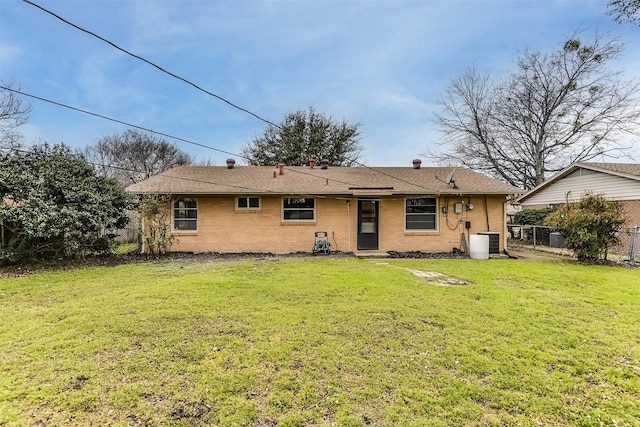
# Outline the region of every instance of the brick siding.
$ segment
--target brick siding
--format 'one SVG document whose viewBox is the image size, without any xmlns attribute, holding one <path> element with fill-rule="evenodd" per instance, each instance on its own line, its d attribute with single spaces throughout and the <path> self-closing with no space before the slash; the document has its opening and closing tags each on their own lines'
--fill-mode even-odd
<svg viewBox="0 0 640 427">
<path fill-rule="evenodd" d="M 636 226 L 640 226 L 640 200 L 631 200 L 627 201 L 621 201 L 619 202 L 622 207 L 625 218 L 625 227 L 631 228 Z"/>
<path fill-rule="evenodd" d="M 172 251 L 199 252 L 258 252 L 289 253 L 301 251 L 309 252 L 313 249 L 315 231 L 326 231 L 333 250 L 352 252 L 357 250 L 357 198 L 346 199 L 336 198 L 316 198 L 316 220 L 308 222 L 291 222 L 282 220 L 282 197 L 261 197 L 261 210 L 235 210 L 235 198 L 228 196 L 198 196 L 198 232 L 177 232 L 178 242 L 172 246 Z M 380 197 L 379 228 L 379 250 L 384 251 L 402 251 L 449 252 L 455 247 L 461 247 L 461 232 L 465 234 L 468 243 L 468 235 L 487 231 L 500 232 L 500 250 L 504 249 L 505 223 L 505 196 L 488 196 L 486 215 L 484 196 L 458 196 L 440 197 L 438 201 L 438 230 L 431 232 L 415 232 L 405 231 L 405 198 L 401 196 Z M 463 202 L 463 214 L 453 214 L 455 202 Z M 448 221 L 441 209 L 448 202 Z M 473 210 L 466 210 L 466 204 L 470 201 L 474 206 Z M 470 230 L 465 229 L 465 221 L 470 221 Z"/>
</svg>

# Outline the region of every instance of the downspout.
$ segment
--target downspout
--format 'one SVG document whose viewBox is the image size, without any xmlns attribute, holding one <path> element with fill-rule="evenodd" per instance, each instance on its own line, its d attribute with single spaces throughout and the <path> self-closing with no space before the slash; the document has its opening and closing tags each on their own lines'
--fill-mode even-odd
<svg viewBox="0 0 640 427">
<path fill-rule="evenodd" d="M 350 224 L 351 226 L 350 217 L 350 199 L 347 199 L 346 203 L 347 205 L 347 217 L 348 221 L 347 225 L 348 233 L 347 231 L 348 241 L 348 252 L 351 252 L 351 239 Z"/>
<path fill-rule="evenodd" d="M 490 230 L 490 227 L 488 209 L 488 207 L 487 196 L 485 192 L 484 197 L 484 205 L 485 213 L 487 228 L 487 232 L 491 231 Z"/>
</svg>

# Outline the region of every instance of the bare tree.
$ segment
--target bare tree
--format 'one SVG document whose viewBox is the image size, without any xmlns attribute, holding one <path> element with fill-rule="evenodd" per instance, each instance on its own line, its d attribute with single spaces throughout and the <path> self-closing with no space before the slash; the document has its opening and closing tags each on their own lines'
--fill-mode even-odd
<svg viewBox="0 0 640 427">
<path fill-rule="evenodd" d="M 591 43 L 584 43 L 574 37 L 566 41 L 562 48 L 550 54 L 525 51 L 518 58 L 516 71 L 505 79 L 496 81 L 472 68 L 452 82 L 441 100 L 444 112 L 437 116 L 446 150 L 438 153 L 430 152 L 426 153 L 442 163 L 459 164 L 488 173 L 513 185 L 529 190 L 540 184 L 550 175 L 577 161 L 586 161 L 601 156 L 621 157 L 630 146 L 625 145 L 624 138 L 636 130 L 640 113 L 635 97 L 639 85 L 635 82 L 623 81 L 621 72 L 608 70 L 606 64 L 622 52 L 624 46 L 617 40 L 597 33 Z"/>
<path fill-rule="evenodd" d="M 85 149 L 85 154 L 88 160 L 94 163 L 98 171 L 103 175 L 115 177 L 124 185 L 128 185 L 138 182 L 176 166 L 188 165 L 193 162 L 193 158 L 175 145 L 153 135 L 130 129 L 121 134 L 115 134 L 102 137 L 95 145 L 89 146 Z"/>
<path fill-rule="evenodd" d="M 617 23 L 628 23 L 640 26 L 640 0 L 609 0 L 608 5 L 609 9 L 608 14 L 612 16 Z"/>
<path fill-rule="evenodd" d="M 350 124 L 345 121 L 336 122 L 332 118 L 316 112 L 311 106 L 307 111 L 301 110 L 288 114 L 278 127 L 270 125 L 261 136 L 256 138 L 242 149 L 242 156 L 248 160 L 251 165 L 273 165 L 277 163 L 283 163 L 287 165 L 305 165 L 311 157 L 319 161 L 323 159 L 329 160 L 329 164 L 337 166 L 351 166 L 357 162 L 362 150 L 359 144 L 359 123 Z"/>
<path fill-rule="evenodd" d="M 2 84 L 2 88 L 0 88 L 0 147 L 14 147 L 20 143 L 21 135 L 15 130 L 20 126 L 26 123 L 31 112 L 31 106 L 20 98 L 12 89 L 12 85 L 8 85 Z"/>
</svg>

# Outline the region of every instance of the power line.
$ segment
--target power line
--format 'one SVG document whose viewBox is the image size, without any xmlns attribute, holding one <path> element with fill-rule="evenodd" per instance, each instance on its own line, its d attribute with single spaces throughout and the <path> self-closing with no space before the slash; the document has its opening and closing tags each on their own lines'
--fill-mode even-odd
<svg viewBox="0 0 640 427">
<path fill-rule="evenodd" d="M 85 156 L 83 156 L 83 161 L 87 164 L 104 168 L 108 168 L 120 170 L 130 172 L 137 172 L 136 170 L 113 165 L 108 165 L 87 160 Z M 26 154 L 32 154 L 32 152 L 28 150 L 24 149 L 20 149 L 15 147 L 10 147 L 5 150 L 7 153 L 12 151 L 14 152 Z"/>
<path fill-rule="evenodd" d="M 0 89 L 6 90 L 28 97 L 41 101 L 78 112 L 131 127 L 186 143 L 205 148 L 240 158 L 247 159 L 248 158 L 239 154 L 230 152 L 193 141 L 182 138 L 169 134 L 157 131 L 120 120 L 86 110 L 34 95 L 9 87 L 0 84 Z M 320 179 L 327 179 L 301 171 L 289 168 L 286 169 L 293 172 L 308 175 Z M 331 181 L 349 185 L 357 185 L 352 183 L 334 179 L 330 179 Z"/>
<path fill-rule="evenodd" d="M 245 156 L 213 147 L 166 133 L 157 131 L 117 119 L 76 107 L 24 92 L 4 85 L 0 85 L 0 89 L 6 90 L 34 99 L 78 112 L 138 129 L 151 133 L 186 143 L 244 159 L 249 159 Z M 410 182 L 374 168 L 359 164 L 362 166 L 377 173 L 384 175 L 396 180 L 428 190 L 435 193 L 439 192 L 419 184 Z M 320 179 L 327 179 L 310 173 L 287 167 L 287 170 L 297 173 L 314 177 Z M 330 181 L 354 186 L 358 186 L 356 184 L 331 178 Z"/>
<path fill-rule="evenodd" d="M 22 1 L 33 6 L 52 16 L 68 25 L 69 25 L 106 43 L 118 50 L 153 67 L 162 72 L 187 84 L 202 92 L 223 102 L 238 110 L 248 114 L 267 124 L 280 128 L 281 126 L 270 121 L 245 108 L 241 107 L 225 98 L 207 90 L 196 84 L 180 76 L 175 74 L 156 64 L 117 45 L 109 40 L 96 34 L 69 21 L 49 10 L 29 0 L 24 0 Z"/>
<path fill-rule="evenodd" d="M 122 52 L 151 66 L 164 73 L 185 83 L 206 94 L 214 97 L 226 103 L 231 106 L 283 131 L 287 132 L 282 126 L 260 116 L 247 109 L 243 108 L 220 96 L 207 90 L 196 84 L 176 74 L 169 71 L 149 60 L 133 53 L 117 45 L 109 40 L 71 22 L 49 10 L 29 0 L 22 1 L 33 6 L 52 16 L 68 25 L 96 38 Z M 434 192 L 435 190 L 407 181 L 371 167 L 355 160 L 352 161 L 357 165 L 371 170 L 401 182 L 416 186 Z M 221 152 L 249 160 L 249 158 L 210 147 L 205 147 Z M 180 138 L 169 136 L 169 137 L 185 142 L 194 143 Z M 159 132 L 158 135 L 168 136 Z M 140 129 L 147 130 L 147 129 L 136 127 Z M 196 143 L 196 145 L 204 146 Z M 304 172 L 296 171 L 300 173 Z"/>
<path fill-rule="evenodd" d="M 116 119 L 76 107 L 34 95 L 6 86 L 0 85 L 0 89 L 8 90 L 24 96 L 28 97 L 64 108 L 79 112 L 106 120 L 121 124 L 155 134 L 193 145 L 213 150 L 222 153 L 242 158 L 246 157 L 220 149 L 209 146 L 182 138 L 165 133 L 157 131 L 137 125 L 131 123 Z"/>
</svg>

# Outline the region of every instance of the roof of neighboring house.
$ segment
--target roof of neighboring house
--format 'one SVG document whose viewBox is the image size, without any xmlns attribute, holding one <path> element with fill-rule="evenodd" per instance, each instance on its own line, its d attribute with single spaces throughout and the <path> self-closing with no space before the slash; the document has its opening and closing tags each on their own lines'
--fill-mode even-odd
<svg viewBox="0 0 640 427">
<path fill-rule="evenodd" d="M 590 171 L 597 172 L 628 179 L 634 180 L 640 182 L 640 164 L 630 163 L 612 163 L 578 162 L 567 167 L 551 178 L 517 199 L 518 203 L 526 200 L 565 177 L 580 169 L 585 169 Z"/>
<path fill-rule="evenodd" d="M 290 194 L 390 195 L 395 194 L 522 194 L 523 190 L 488 177 L 465 168 L 425 167 L 417 169 L 410 167 L 329 167 L 325 169 L 319 168 L 284 166 L 280 175 L 280 169 L 266 166 L 239 166 L 231 168 L 220 166 L 182 166 L 167 171 L 127 187 L 127 191 L 140 194 L 277 194 L 285 195 Z M 448 176 L 455 168 L 453 179 L 457 188 L 450 183 L 445 182 Z"/>
</svg>

